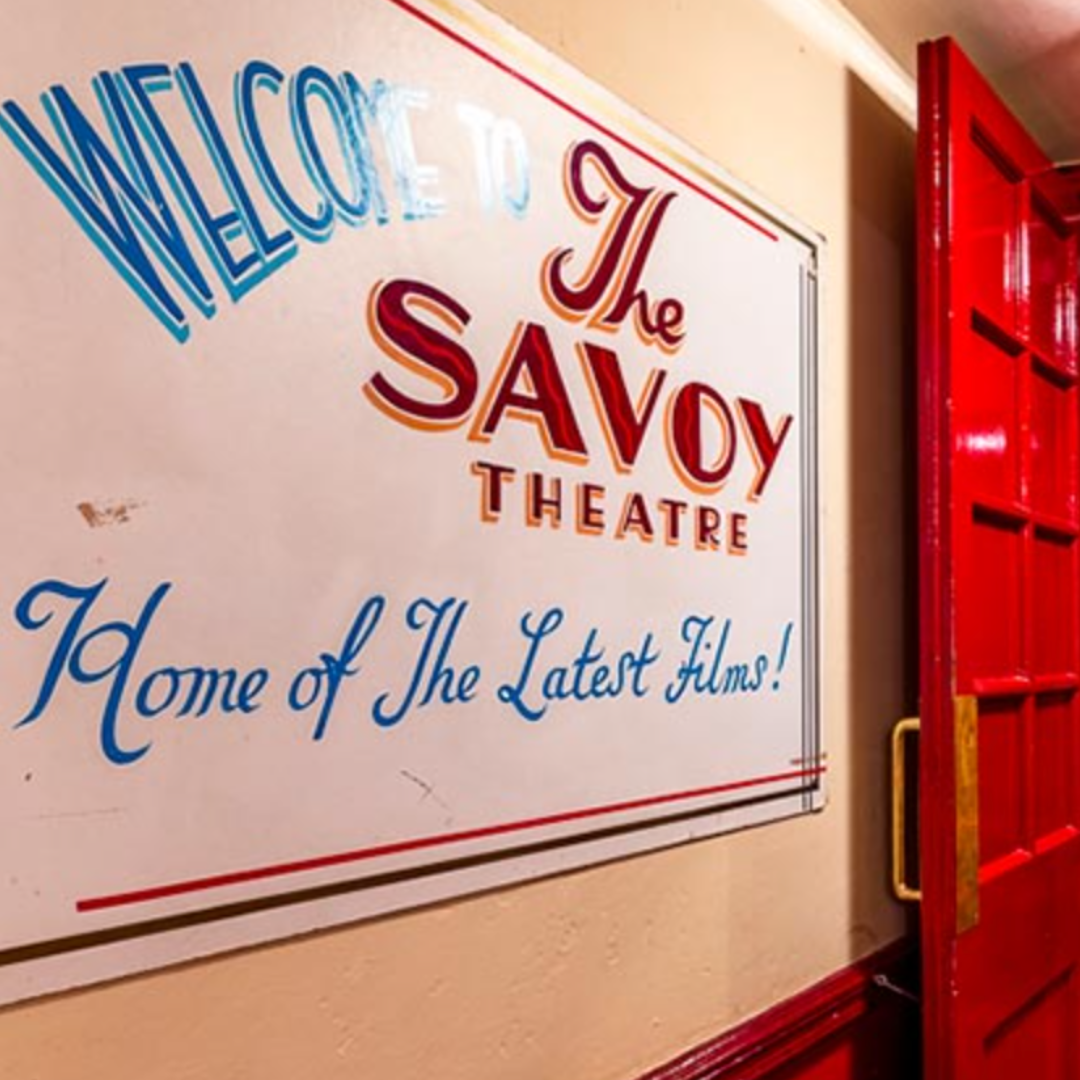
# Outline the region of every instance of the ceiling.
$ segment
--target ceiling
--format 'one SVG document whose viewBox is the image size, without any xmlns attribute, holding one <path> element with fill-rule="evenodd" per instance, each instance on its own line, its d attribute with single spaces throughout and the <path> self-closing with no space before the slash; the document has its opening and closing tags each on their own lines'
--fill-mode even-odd
<svg viewBox="0 0 1080 1080">
<path fill-rule="evenodd" d="M 917 42 L 946 35 L 953 36 L 1057 163 L 1080 161 L 1080 0 L 843 0 L 844 4 L 909 74 L 915 75 Z"/>
</svg>

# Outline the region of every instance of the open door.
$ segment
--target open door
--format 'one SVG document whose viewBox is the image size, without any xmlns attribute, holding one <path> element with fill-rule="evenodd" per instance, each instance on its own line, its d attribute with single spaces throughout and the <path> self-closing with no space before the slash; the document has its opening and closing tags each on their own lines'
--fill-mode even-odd
<svg viewBox="0 0 1080 1080">
<path fill-rule="evenodd" d="M 1078 1080 L 1080 1073 L 1080 699 L 1077 464 L 1078 418 L 1076 304 L 1077 244 L 1066 183 L 957 47 L 945 40 L 924 45 L 920 55 L 919 357 L 921 634 L 920 836 L 927 1080 Z"/>
</svg>

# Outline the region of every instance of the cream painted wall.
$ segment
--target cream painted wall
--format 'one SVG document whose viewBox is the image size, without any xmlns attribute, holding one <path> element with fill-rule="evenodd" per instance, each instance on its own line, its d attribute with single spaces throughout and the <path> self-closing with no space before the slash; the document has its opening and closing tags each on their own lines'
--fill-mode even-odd
<svg viewBox="0 0 1080 1080">
<path fill-rule="evenodd" d="M 913 132 L 810 36 L 759 0 L 496 0 L 493 8 L 827 236 L 823 383 L 827 670 L 825 698 L 832 803 L 819 815 L 238 955 L 0 1011 L 1 1080 L 398 1080 L 625 1080 L 800 989 L 904 932 L 904 913 L 887 897 L 885 744 L 888 727 L 910 702 L 913 609 L 906 557 L 913 540 L 910 458 L 912 329 Z"/>
</svg>

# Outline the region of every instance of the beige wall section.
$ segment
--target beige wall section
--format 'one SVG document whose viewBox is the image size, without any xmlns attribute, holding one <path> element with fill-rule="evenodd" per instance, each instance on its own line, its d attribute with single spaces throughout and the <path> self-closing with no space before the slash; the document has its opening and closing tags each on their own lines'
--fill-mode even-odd
<svg viewBox="0 0 1080 1080">
<path fill-rule="evenodd" d="M 913 541 L 908 437 L 912 347 L 913 133 L 835 58 L 759 0 L 500 0 L 492 5 L 510 20 L 828 237 L 823 378 L 827 673 L 825 696 L 831 803 L 822 814 L 426 910 L 0 1011 L 0 1076 L 5 1080 L 396 1080 L 626 1080 L 902 934 L 905 916 L 887 897 L 885 744 L 888 725 L 910 703 L 913 614 L 904 551 Z"/>
</svg>

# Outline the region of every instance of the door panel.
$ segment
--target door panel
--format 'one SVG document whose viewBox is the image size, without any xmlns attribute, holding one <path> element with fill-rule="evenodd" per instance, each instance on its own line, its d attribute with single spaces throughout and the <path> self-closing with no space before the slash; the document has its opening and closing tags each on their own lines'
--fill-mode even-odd
<svg viewBox="0 0 1080 1080">
<path fill-rule="evenodd" d="M 1029 1075 L 1067 1077 L 1075 1067 L 1069 1056 L 1071 1044 L 1069 1026 L 1076 1010 L 1074 978 L 1066 975 L 1052 983 L 988 1035 L 986 1041 L 987 1080 L 1010 1080 Z"/>
<path fill-rule="evenodd" d="M 1080 851 L 1077 774 L 1080 769 L 1080 641 L 1078 637 L 1078 418 L 1076 304 L 1077 241 L 1067 185 L 954 44 L 946 40 L 924 46 L 920 59 L 920 422 L 922 657 L 921 809 L 924 977 L 928 1080 L 1080 1080 Z M 978 853 L 967 853 L 960 818 L 976 812 L 957 791 L 965 765 L 958 747 L 957 698 L 973 698 L 977 707 Z M 977 868 L 977 883 L 961 881 L 967 863 Z"/>
</svg>

